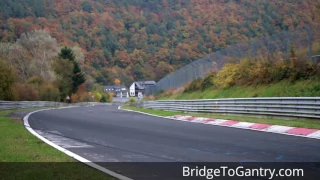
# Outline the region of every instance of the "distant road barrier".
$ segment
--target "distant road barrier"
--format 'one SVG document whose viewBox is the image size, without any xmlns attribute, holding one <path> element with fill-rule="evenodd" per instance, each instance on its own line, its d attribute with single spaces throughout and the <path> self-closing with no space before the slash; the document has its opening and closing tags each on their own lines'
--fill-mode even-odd
<svg viewBox="0 0 320 180">
<path fill-rule="evenodd" d="M 134 106 L 145 108 L 173 111 L 193 112 L 206 113 L 238 114 L 256 115 L 271 116 L 280 116 L 302 118 L 313 118 L 320 119 L 320 97 L 287 97 L 281 98 L 275 97 L 277 98 L 238 98 L 216 99 L 192 100 L 169 100 L 149 101 L 145 101 L 131 104 Z"/>
<path fill-rule="evenodd" d="M 48 107 L 60 107 L 75 106 L 79 106 L 96 105 L 112 105 L 109 103 L 104 103 L 90 102 L 72 103 L 53 102 L 47 101 L 0 101 L 0 110 L 16 109 L 21 108 L 29 108 Z"/>
</svg>

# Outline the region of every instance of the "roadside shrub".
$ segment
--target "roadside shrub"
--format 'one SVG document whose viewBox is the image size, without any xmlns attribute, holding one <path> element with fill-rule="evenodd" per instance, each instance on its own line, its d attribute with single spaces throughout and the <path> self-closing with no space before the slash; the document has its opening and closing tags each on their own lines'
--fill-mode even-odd
<svg viewBox="0 0 320 180">
<path fill-rule="evenodd" d="M 133 97 L 130 97 L 129 102 L 131 103 L 135 103 L 136 101 L 137 100 Z"/>
<path fill-rule="evenodd" d="M 107 95 L 102 95 L 102 99 L 101 97 L 100 102 L 108 102 L 108 97 L 105 96 Z"/>
<path fill-rule="evenodd" d="M 18 83 L 14 85 L 14 90 L 17 92 L 18 96 L 18 100 L 21 101 L 38 101 L 40 100 L 39 95 L 39 93 L 35 90 L 33 86 L 29 84 L 18 84 Z"/>
<path fill-rule="evenodd" d="M 100 92 L 96 91 L 92 93 L 94 94 L 93 95 L 96 102 L 100 102 L 101 98 L 102 98 L 102 94 Z"/>
<path fill-rule="evenodd" d="M 317 76 L 319 69 L 319 65 L 312 63 L 305 57 L 304 58 L 300 56 L 299 58 L 295 53 L 294 48 L 295 47 L 291 46 L 290 57 L 290 62 L 291 74 L 290 79 L 292 82 L 301 79 L 308 79 L 312 77 L 313 76 Z"/>
<path fill-rule="evenodd" d="M 317 72 L 319 72 L 319 66 L 311 63 L 306 59 L 295 57 L 293 50 L 291 53 L 291 58 L 288 60 L 284 60 L 280 57 L 275 57 L 273 54 L 270 58 L 264 57 L 259 57 L 255 59 L 244 59 L 237 63 L 233 63 L 225 64 L 221 70 L 217 73 L 216 77 L 213 77 L 214 81 L 214 85 L 219 88 L 228 88 L 237 85 L 268 84 L 274 82 L 278 82 L 282 80 L 288 79 L 292 82 L 302 79 L 308 79 L 314 76 L 317 76 Z"/>
<path fill-rule="evenodd" d="M 256 59 L 250 59 L 246 58 L 239 61 L 237 68 L 238 68 L 237 73 L 237 77 L 235 77 L 235 83 L 233 84 L 251 84 L 255 82 L 256 76 L 252 74 L 254 73 L 258 73 L 256 68 L 252 67 L 256 64 Z"/>
<path fill-rule="evenodd" d="M 90 93 L 85 93 L 82 98 L 82 101 L 85 102 L 92 102 L 95 100 L 92 98 L 92 94 L 89 92 Z"/>
<path fill-rule="evenodd" d="M 194 80 L 188 85 L 187 85 L 184 91 L 185 92 L 191 92 L 201 90 L 202 79 L 200 78 L 198 78 Z"/>
<path fill-rule="evenodd" d="M 38 76 L 34 76 L 30 78 L 26 81 L 27 84 L 31 84 L 36 86 L 40 86 L 44 84 L 45 83 L 44 79 Z"/>
<path fill-rule="evenodd" d="M 292 71 L 292 67 L 291 69 L 290 65 L 288 61 L 278 61 L 280 62 L 276 62 L 275 66 L 272 73 L 271 81 L 275 82 L 290 78 Z"/>
<path fill-rule="evenodd" d="M 216 75 L 215 73 L 211 73 L 213 74 L 208 74 L 204 79 L 201 84 L 201 89 L 203 92 L 206 88 L 207 89 L 211 87 L 214 87 L 214 79 Z"/>
<path fill-rule="evenodd" d="M 59 101 L 60 97 L 60 93 L 59 89 L 54 87 L 51 85 L 47 85 L 45 86 L 40 88 L 39 93 L 40 100 L 45 101 Z"/>
<path fill-rule="evenodd" d="M 109 99 L 110 101 L 109 94 L 103 93 L 101 98 L 100 102 L 110 102 Z"/>
<path fill-rule="evenodd" d="M 114 93 L 108 93 L 108 98 L 109 102 L 113 102 Z"/>
<path fill-rule="evenodd" d="M 228 88 L 236 84 L 237 80 L 239 77 L 239 70 L 240 65 L 235 63 L 231 63 L 233 64 L 225 64 L 222 69 L 218 72 L 214 81 L 214 84 L 220 88 Z"/>
<path fill-rule="evenodd" d="M 77 103 L 82 101 L 80 99 L 82 98 L 77 94 L 72 94 L 71 97 L 71 102 L 73 103 Z"/>
<path fill-rule="evenodd" d="M 9 101 L 15 100 L 17 99 L 17 95 L 13 88 L 13 86 L 16 81 L 16 76 L 13 69 L 7 65 L 1 57 L 0 55 L 0 100 L 11 100 Z"/>
<path fill-rule="evenodd" d="M 249 65 L 250 64 L 247 70 L 243 70 L 245 69 L 243 68 L 239 71 L 243 73 L 241 74 L 248 74 L 239 78 L 241 79 L 239 83 L 240 85 L 253 84 L 266 84 L 271 82 L 271 75 L 274 68 L 274 62 L 265 58 L 261 58 L 249 61 Z"/>
<path fill-rule="evenodd" d="M 291 66 L 291 73 L 290 80 L 293 82 L 297 80 L 304 79 L 308 79 L 313 76 L 317 74 L 317 66 L 313 64 L 309 63 L 305 63 L 308 61 L 306 60 L 296 60 L 299 61 L 305 61 L 300 63 L 299 62 L 299 67 L 293 66 Z"/>
</svg>

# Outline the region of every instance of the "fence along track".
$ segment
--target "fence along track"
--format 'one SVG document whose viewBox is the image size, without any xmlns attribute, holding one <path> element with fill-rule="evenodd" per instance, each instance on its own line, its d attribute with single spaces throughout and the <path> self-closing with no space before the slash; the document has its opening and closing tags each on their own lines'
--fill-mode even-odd
<svg viewBox="0 0 320 180">
<path fill-rule="evenodd" d="M 270 58 L 275 57 L 278 59 L 289 59 L 291 46 L 295 48 L 294 49 L 299 58 L 316 63 L 320 61 L 320 57 L 316 55 L 320 55 L 320 24 L 315 23 L 307 26 L 290 31 L 286 31 L 267 37 L 258 38 L 231 46 L 228 48 L 215 52 L 184 66 L 176 71 L 171 73 L 157 82 L 155 86 L 146 88 L 146 94 L 155 94 L 159 92 L 181 87 L 195 79 L 200 78 L 204 78 L 207 73 L 212 72 L 212 69 L 219 70 L 227 63 L 231 61 L 238 61 L 244 58 L 251 58 L 259 56 L 268 57 Z"/>
</svg>

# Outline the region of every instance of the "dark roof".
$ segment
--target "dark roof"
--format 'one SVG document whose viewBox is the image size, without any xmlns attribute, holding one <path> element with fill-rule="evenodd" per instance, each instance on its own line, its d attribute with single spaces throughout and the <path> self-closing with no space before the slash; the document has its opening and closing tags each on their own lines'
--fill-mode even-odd
<svg viewBox="0 0 320 180">
<path fill-rule="evenodd" d="M 106 89 L 107 88 L 126 88 L 126 89 L 128 88 L 124 85 L 108 85 L 106 86 L 102 86 Z"/>
<path fill-rule="evenodd" d="M 138 87 L 140 89 L 144 89 L 144 86 L 142 84 L 138 82 L 134 82 Z"/>
<path fill-rule="evenodd" d="M 154 85 L 157 83 L 154 81 L 139 81 L 137 82 L 143 85 Z"/>
<path fill-rule="evenodd" d="M 124 85 L 110 85 L 106 86 L 103 86 L 104 90 L 109 89 L 114 89 L 110 91 L 115 91 L 115 89 L 119 89 L 121 90 L 117 92 L 127 92 L 128 90 L 128 88 Z M 127 90 L 122 90 L 122 88 L 125 88 Z"/>
<path fill-rule="evenodd" d="M 154 81 L 135 81 L 137 82 L 133 82 L 138 86 L 139 89 L 144 89 L 146 85 L 154 85 L 157 83 Z"/>
</svg>

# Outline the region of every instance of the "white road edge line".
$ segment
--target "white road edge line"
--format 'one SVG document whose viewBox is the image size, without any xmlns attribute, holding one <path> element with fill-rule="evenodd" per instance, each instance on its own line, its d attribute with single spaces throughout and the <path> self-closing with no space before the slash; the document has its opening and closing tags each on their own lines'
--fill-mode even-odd
<svg viewBox="0 0 320 180">
<path fill-rule="evenodd" d="M 263 132 L 267 133 L 280 134 L 290 136 L 302 137 L 311 139 L 315 139 L 320 140 L 320 138 L 318 137 L 311 137 L 300 135 L 291 134 L 285 133 L 273 132 L 267 131 L 256 129 L 247 128 L 243 127 L 239 127 L 229 126 L 217 124 L 209 124 L 209 125 L 225 127 L 230 128 L 244 129 L 247 130 Z M 118 108 L 120 110 L 134 112 L 151 116 L 163 118 L 168 119 L 182 121 L 184 121 L 185 120 L 174 119 L 176 118 L 170 118 L 168 117 L 155 115 L 138 111 L 130 110 L 126 109 L 122 109 L 120 105 Z M 186 121 L 184 122 L 188 122 L 193 123 L 190 121 Z M 202 124 L 206 125 L 208 124 L 204 123 Z M 198 123 L 196 124 L 200 124 L 202 123 Z"/>
<path fill-rule="evenodd" d="M 131 180 L 133 179 L 129 178 L 117 173 L 103 167 L 84 158 L 68 150 L 57 145 L 40 135 L 30 127 L 30 125 L 28 121 L 29 116 L 37 112 L 55 109 L 69 108 L 73 108 L 71 107 L 64 107 L 60 108 L 55 108 L 45 109 L 34 111 L 26 115 L 23 119 L 25 128 L 32 134 L 37 137 L 43 141 L 47 144 L 58 150 L 75 159 L 91 167 L 99 170 L 109 175 L 119 179 L 122 180 Z"/>
</svg>

